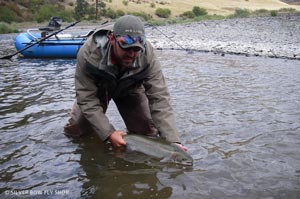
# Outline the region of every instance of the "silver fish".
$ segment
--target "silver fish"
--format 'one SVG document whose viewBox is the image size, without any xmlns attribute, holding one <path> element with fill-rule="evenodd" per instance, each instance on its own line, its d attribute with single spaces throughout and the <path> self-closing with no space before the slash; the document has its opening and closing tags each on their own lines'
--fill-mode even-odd
<svg viewBox="0 0 300 199">
<path fill-rule="evenodd" d="M 126 151 L 129 152 L 138 152 L 146 155 L 160 160 L 160 162 L 171 162 L 184 165 L 191 166 L 193 165 L 193 160 L 191 156 L 186 152 L 181 149 L 177 144 L 166 141 L 160 138 L 154 138 L 141 135 L 131 134 L 129 134 L 124 137 L 124 139 L 126 143 Z"/>
</svg>

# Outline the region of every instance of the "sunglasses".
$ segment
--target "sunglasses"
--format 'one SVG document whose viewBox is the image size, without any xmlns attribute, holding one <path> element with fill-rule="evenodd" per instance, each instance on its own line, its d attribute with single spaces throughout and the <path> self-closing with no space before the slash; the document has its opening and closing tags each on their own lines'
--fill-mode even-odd
<svg viewBox="0 0 300 199">
<path fill-rule="evenodd" d="M 127 52 L 131 51 L 138 52 L 143 49 L 139 47 L 130 47 L 126 48 L 122 47 L 120 43 L 118 41 L 115 43 L 118 43 L 118 45 L 122 50 Z"/>
<path fill-rule="evenodd" d="M 144 40 L 141 36 L 133 37 L 128 35 L 126 36 L 115 36 L 115 38 L 116 38 L 118 42 L 122 42 L 122 44 L 126 45 L 130 45 L 134 43 L 139 43 L 144 44 Z"/>
<path fill-rule="evenodd" d="M 143 45 L 144 45 L 144 39 L 141 37 L 140 36 L 136 37 L 132 37 L 128 35 L 126 36 L 115 36 L 115 38 L 120 48 L 125 51 L 129 51 L 134 50 L 132 51 L 137 52 L 141 50 L 143 48 L 137 47 L 128 47 L 126 48 L 125 46 L 131 45 L 135 43 L 139 43 Z"/>
</svg>

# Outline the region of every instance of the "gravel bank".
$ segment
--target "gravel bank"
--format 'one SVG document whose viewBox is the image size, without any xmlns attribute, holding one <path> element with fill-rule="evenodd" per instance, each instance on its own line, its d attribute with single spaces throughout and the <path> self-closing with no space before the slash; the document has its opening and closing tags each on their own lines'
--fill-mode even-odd
<svg viewBox="0 0 300 199">
<path fill-rule="evenodd" d="M 147 38 L 151 41 L 155 48 L 168 49 L 178 49 L 183 48 L 197 51 L 221 53 L 222 54 L 238 54 L 254 56 L 262 56 L 295 59 L 300 60 L 300 14 L 286 14 L 274 17 L 258 17 L 218 20 L 197 22 L 185 24 L 181 24 L 162 26 L 158 26 L 158 29 L 171 39 L 166 38 L 164 35 L 154 28 L 147 28 Z M 176 42 L 177 43 L 170 41 L 170 39 Z"/>
<path fill-rule="evenodd" d="M 205 52 L 212 52 L 222 54 L 237 54 L 253 56 L 262 56 L 295 59 L 300 60 L 300 14 L 284 14 L 274 17 L 262 17 L 240 18 L 221 20 L 211 20 L 182 24 L 178 24 L 162 26 L 156 26 L 160 31 L 156 30 L 155 28 L 147 27 L 146 30 L 147 37 L 156 49 L 183 49 Z M 77 25 L 75 29 L 78 32 L 86 32 L 100 26 L 93 24 L 86 24 L 84 25 Z M 12 39 L 8 41 L 13 42 L 13 36 L 7 35 Z M 163 34 L 167 35 L 170 39 L 163 35 Z M 1 39 L 5 36 L 1 35 Z M 11 50 L 14 51 L 13 47 Z"/>
</svg>

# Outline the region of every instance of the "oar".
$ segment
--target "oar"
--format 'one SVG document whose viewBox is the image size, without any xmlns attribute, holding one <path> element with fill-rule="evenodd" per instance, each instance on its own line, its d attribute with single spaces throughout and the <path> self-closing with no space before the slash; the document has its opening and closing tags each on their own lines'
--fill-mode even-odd
<svg viewBox="0 0 300 199">
<path fill-rule="evenodd" d="M 53 36 L 73 26 L 80 22 L 81 21 L 77 21 L 73 23 L 60 30 L 53 33 L 29 45 L 18 51 L 17 52 L 10 55 L 5 56 L 0 58 L 1 59 L 9 59 L 14 56 L 20 53 L 33 46 Z"/>
</svg>

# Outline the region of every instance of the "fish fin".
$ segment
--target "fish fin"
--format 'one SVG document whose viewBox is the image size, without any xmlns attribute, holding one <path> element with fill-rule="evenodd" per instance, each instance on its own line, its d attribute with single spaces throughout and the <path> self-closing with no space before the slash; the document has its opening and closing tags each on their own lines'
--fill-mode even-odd
<svg viewBox="0 0 300 199">
<path fill-rule="evenodd" d="M 173 161 L 172 158 L 173 155 L 169 156 L 167 156 L 161 159 L 160 162 L 163 163 L 172 162 Z"/>
<path fill-rule="evenodd" d="M 184 151 L 181 147 L 179 147 L 177 143 L 171 143 L 170 145 L 174 147 L 176 151 L 181 151 L 179 152 Z"/>
<path fill-rule="evenodd" d="M 137 151 L 136 147 L 132 144 L 128 144 L 127 142 L 126 147 L 126 152 L 133 153 L 131 152 L 136 152 Z"/>
</svg>

